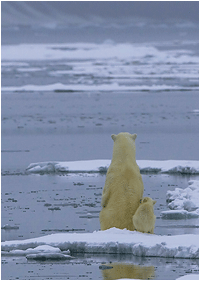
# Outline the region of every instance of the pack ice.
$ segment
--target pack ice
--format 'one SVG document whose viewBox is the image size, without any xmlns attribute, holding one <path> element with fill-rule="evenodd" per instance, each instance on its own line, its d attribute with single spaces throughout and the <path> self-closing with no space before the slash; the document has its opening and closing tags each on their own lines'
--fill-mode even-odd
<svg viewBox="0 0 200 281">
<path fill-rule="evenodd" d="M 188 182 L 188 187 L 184 189 L 180 188 L 175 188 L 175 190 L 173 191 L 167 191 L 166 198 L 167 203 L 170 210 L 165 211 L 161 212 L 161 217 L 164 219 L 181 219 L 198 218 L 199 216 L 199 181 L 197 180 L 192 180 Z"/>
</svg>

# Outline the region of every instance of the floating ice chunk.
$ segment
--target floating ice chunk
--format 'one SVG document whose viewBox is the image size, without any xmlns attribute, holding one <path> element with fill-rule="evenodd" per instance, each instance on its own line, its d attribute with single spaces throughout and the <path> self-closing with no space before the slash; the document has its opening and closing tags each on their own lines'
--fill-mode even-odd
<svg viewBox="0 0 200 281">
<path fill-rule="evenodd" d="M 30 164 L 26 169 L 27 174 L 28 173 L 57 173 L 61 172 L 74 173 L 83 173 L 102 172 L 106 172 L 109 166 L 111 161 L 109 160 L 88 160 L 84 161 L 80 161 L 60 162 L 53 162 L 55 161 L 50 162 L 46 162 L 34 163 Z"/>
<path fill-rule="evenodd" d="M 140 168 L 140 171 L 143 172 L 152 172 L 171 173 L 190 174 L 198 174 L 199 172 L 199 162 L 197 161 L 174 160 L 159 161 L 149 160 L 148 160 L 138 160 L 137 162 Z"/>
<path fill-rule="evenodd" d="M 40 253 L 38 254 L 30 254 L 25 257 L 29 260 L 37 260 L 41 261 L 50 260 L 67 260 L 75 258 L 68 255 L 66 255 L 59 253 Z"/>
<path fill-rule="evenodd" d="M 172 202 L 168 204 L 168 207 L 173 210 L 175 210 L 173 209 L 179 210 L 183 209 L 183 198 L 182 200 L 177 198 L 176 199 L 172 201 Z"/>
<path fill-rule="evenodd" d="M 197 214 L 198 216 L 199 204 L 199 181 L 195 180 L 193 180 L 188 182 L 189 186 L 185 189 L 177 188 L 176 187 L 174 191 L 167 191 L 166 196 L 166 200 L 168 203 L 168 207 L 172 210 L 184 210 L 188 212 L 191 212 L 191 215 L 185 212 L 180 213 L 176 212 L 176 215 L 181 217 L 181 215 L 186 215 L 186 218 L 191 218 L 196 217 Z M 168 212 L 168 217 L 172 216 L 172 212 L 170 215 Z M 166 214 L 164 213 L 163 217 L 166 218 Z M 193 210 L 194 211 L 196 212 L 194 214 Z"/>
<path fill-rule="evenodd" d="M 35 247 L 37 248 L 32 249 L 26 249 L 30 251 L 30 250 L 33 252 L 31 253 L 47 252 L 45 253 L 49 252 L 54 253 L 58 253 L 62 251 L 58 248 L 47 245 L 42 245 L 40 246 Z"/>
<path fill-rule="evenodd" d="M 62 254 L 69 255 L 70 255 L 70 250 L 69 249 L 66 251 L 62 251 Z"/>
<path fill-rule="evenodd" d="M 190 212 L 195 210 L 199 208 L 198 207 L 193 201 L 188 199 L 189 200 L 183 200 L 183 206 L 184 210 L 186 210 Z"/>
<path fill-rule="evenodd" d="M 189 184 L 189 188 L 193 190 L 200 188 L 199 187 L 199 180 L 191 180 L 187 183 Z"/>
<path fill-rule="evenodd" d="M 19 228 L 18 226 L 12 226 L 8 224 L 6 224 L 2 227 L 1 228 L 1 229 L 8 230 L 20 229 Z"/>
<path fill-rule="evenodd" d="M 189 212 L 185 210 L 170 210 L 168 211 L 162 211 L 161 214 L 162 219 L 171 219 L 175 220 L 184 219 L 197 218 L 199 217 L 198 213 L 194 212 Z"/>
<path fill-rule="evenodd" d="M 196 115 L 199 115 L 199 109 L 196 109 L 192 110 L 192 113 Z"/>
<path fill-rule="evenodd" d="M 34 163 L 29 165 L 26 170 L 27 171 L 30 173 L 55 173 L 55 168 L 56 162 L 42 162 L 40 163 Z"/>
<path fill-rule="evenodd" d="M 59 248 L 50 246 L 48 245 L 41 245 L 36 247 L 25 249 L 27 250 L 19 249 L 9 251 L 5 251 L 4 250 L 3 255 L 18 255 L 22 256 L 30 254 L 48 253 L 54 254 L 55 253 L 61 253 L 61 250 Z"/>
</svg>

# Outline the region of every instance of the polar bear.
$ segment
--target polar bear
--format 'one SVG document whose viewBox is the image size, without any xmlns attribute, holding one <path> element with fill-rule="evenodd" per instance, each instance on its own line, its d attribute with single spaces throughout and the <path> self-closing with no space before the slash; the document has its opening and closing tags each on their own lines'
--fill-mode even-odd
<svg viewBox="0 0 200 281">
<path fill-rule="evenodd" d="M 156 202 L 157 201 L 153 200 L 149 197 L 144 197 L 141 201 L 141 202 L 138 208 L 133 216 L 133 223 L 135 227 L 135 230 L 145 233 L 149 233 L 153 234 L 154 233 L 154 229 L 156 217 L 154 214 L 154 207 L 153 207 Z"/>
<path fill-rule="evenodd" d="M 101 228 L 101 230 L 105 230 L 114 227 L 122 229 L 134 230 L 135 228 L 133 224 L 132 218 L 139 205 L 143 195 L 144 188 L 142 179 L 139 168 L 136 162 L 136 158 L 135 156 L 136 152 L 135 145 L 136 134 L 131 134 L 123 132 L 116 135 L 111 136 L 114 141 L 113 153 L 112 160 L 107 172 L 105 184 L 102 195 L 102 199 L 101 203 L 102 209 L 99 216 Z"/>
</svg>

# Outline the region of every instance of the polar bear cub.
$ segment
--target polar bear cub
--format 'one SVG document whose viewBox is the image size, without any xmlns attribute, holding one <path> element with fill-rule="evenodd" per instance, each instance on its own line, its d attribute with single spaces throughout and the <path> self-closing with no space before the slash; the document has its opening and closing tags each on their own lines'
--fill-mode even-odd
<svg viewBox="0 0 200 281">
<path fill-rule="evenodd" d="M 149 197 L 144 197 L 141 201 L 141 202 L 138 208 L 133 216 L 133 223 L 135 227 L 135 230 L 145 233 L 149 233 L 153 234 L 154 233 L 154 229 L 156 217 L 154 214 L 154 204 L 157 202 Z"/>
<path fill-rule="evenodd" d="M 135 228 L 133 224 L 132 218 L 140 204 L 140 201 L 143 197 L 143 192 L 144 188 L 142 179 L 139 168 L 136 162 L 136 155 L 135 140 L 137 136 L 136 134 L 131 134 L 124 132 L 111 136 L 114 142 L 113 153 L 112 160 L 107 172 L 105 184 L 102 195 L 102 199 L 101 203 L 102 209 L 100 213 L 99 219 L 100 219 L 101 230 L 105 230 L 114 227 L 122 229 L 134 230 Z"/>
</svg>

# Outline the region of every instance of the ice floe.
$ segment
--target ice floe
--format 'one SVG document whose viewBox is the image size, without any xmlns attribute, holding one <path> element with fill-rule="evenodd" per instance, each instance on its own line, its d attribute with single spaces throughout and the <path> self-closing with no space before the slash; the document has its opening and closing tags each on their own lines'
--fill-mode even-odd
<svg viewBox="0 0 200 281">
<path fill-rule="evenodd" d="M 7 224 L 5 224 L 5 225 L 1 227 L 1 229 L 8 230 L 14 230 L 19 229 L 19 227 L 15 225 L 14 226 Z"/>
<path fill-rule="evenodd" d="M 70 250 L 70 253 L 82 253 L 105 254 L 131 254 L 137 256 L 168 257 L 166 258 L 188 258 L 199 259 L 199 239 L 198 235 L 189 234 L 170 236 L 164 236 L 140 233 L 135 231 L 131 231 L 123 229 L 112 228 L 104 231 L 95 231 L 92 233 L 60 233 L 24 240 L 18 240 L 2 242 L 1 247 L 3 255 L 12 254 L 21 255 L 24 251 L 24 255 L 37 254 L 47 254 L 46 258 L 52 254 L 63 254 L 62 251 Z M 38 258 L 43 258 L 39 255 Z M 36 255 L 31 257 L 36 258 Z"/>
<path fill-rule="evenodd" d="M 93 173 L 106 172 L 112 160 L 88 160 L 84 161 L 58 162 L 54 161 L 33 163 L 26 168 L 26 173 L 40 173 L 44 174 L 49 173 L 58 173 L 62 172 L 71 173 Z M 143 160 L 138 160 L 137 163 L 140 169 L 141 173 L 158 173 L 181 174 L 199 174 L 199 161 L 170 160 L 163 161 Z"/>
<path fill-rule="evenodd" d="M 73 257 L 59 253 L 51 254 L 53 253 L 44 253 L 40 254 L 31 254 L 26 256 L 27 259 L 30 260 L 37 260 L 41 261 L 50 260 L 68 260 L 73 258 Z"/>
<path fill-rule="evenodd" d="M 168 206 L 171 210 L 161 212 L 161 217 L 164 219 L 180 219 L 193 218 L 197 218 L 199 215 L 199 181 L 197 180 L 192 180 L 188 182 L 189 186 L 188 187 L 184 189 L 180 188 L 175 188 L 175 190 L 174 191 L 168 190 L 166 196 L 166 200 L 168 204 Z"/>
<path fill-rule="evenodd" d="M 189 212 L 185 210 L 171 210 L 167 211 L 162 211 L 161 214 L 162 219 L 171 219 L 176 220 L 183 219 L 198 218 L 199 216 L 200 215 L 195 212 Z"/>
<path fill-rule="evenodd" d="M 27 250 L 18 249 L 12 250 L 8 252 L 6 251 L 7 252 L 2 251 L 1 254 L 4 255 L 4 254 L 9 255 L 16 255 L 21 256 L 32 254 L 50 253 L 53 254 L 57 253 L 61 253 L 61 250 L 58 248 L 47 245 L 43 245 L 33 248 L 32 247 L 25 249 Z"/>
<path fill-rule="evenodd" d="M 1 251 L 1 255 L 4 256 L 26 256 L 27 259 L 34 260 L 65 260 L 74 259 L 72 258 L 74 257 L 70 256 L 70 252 L 69 250 L 65 251 L 61 251 L 59 248 L 50 246 L 48 245 L 42 245 L 34 248 L 29 248 L 25 250 L 18 249 L 9 251 Z"/>
</svg>

